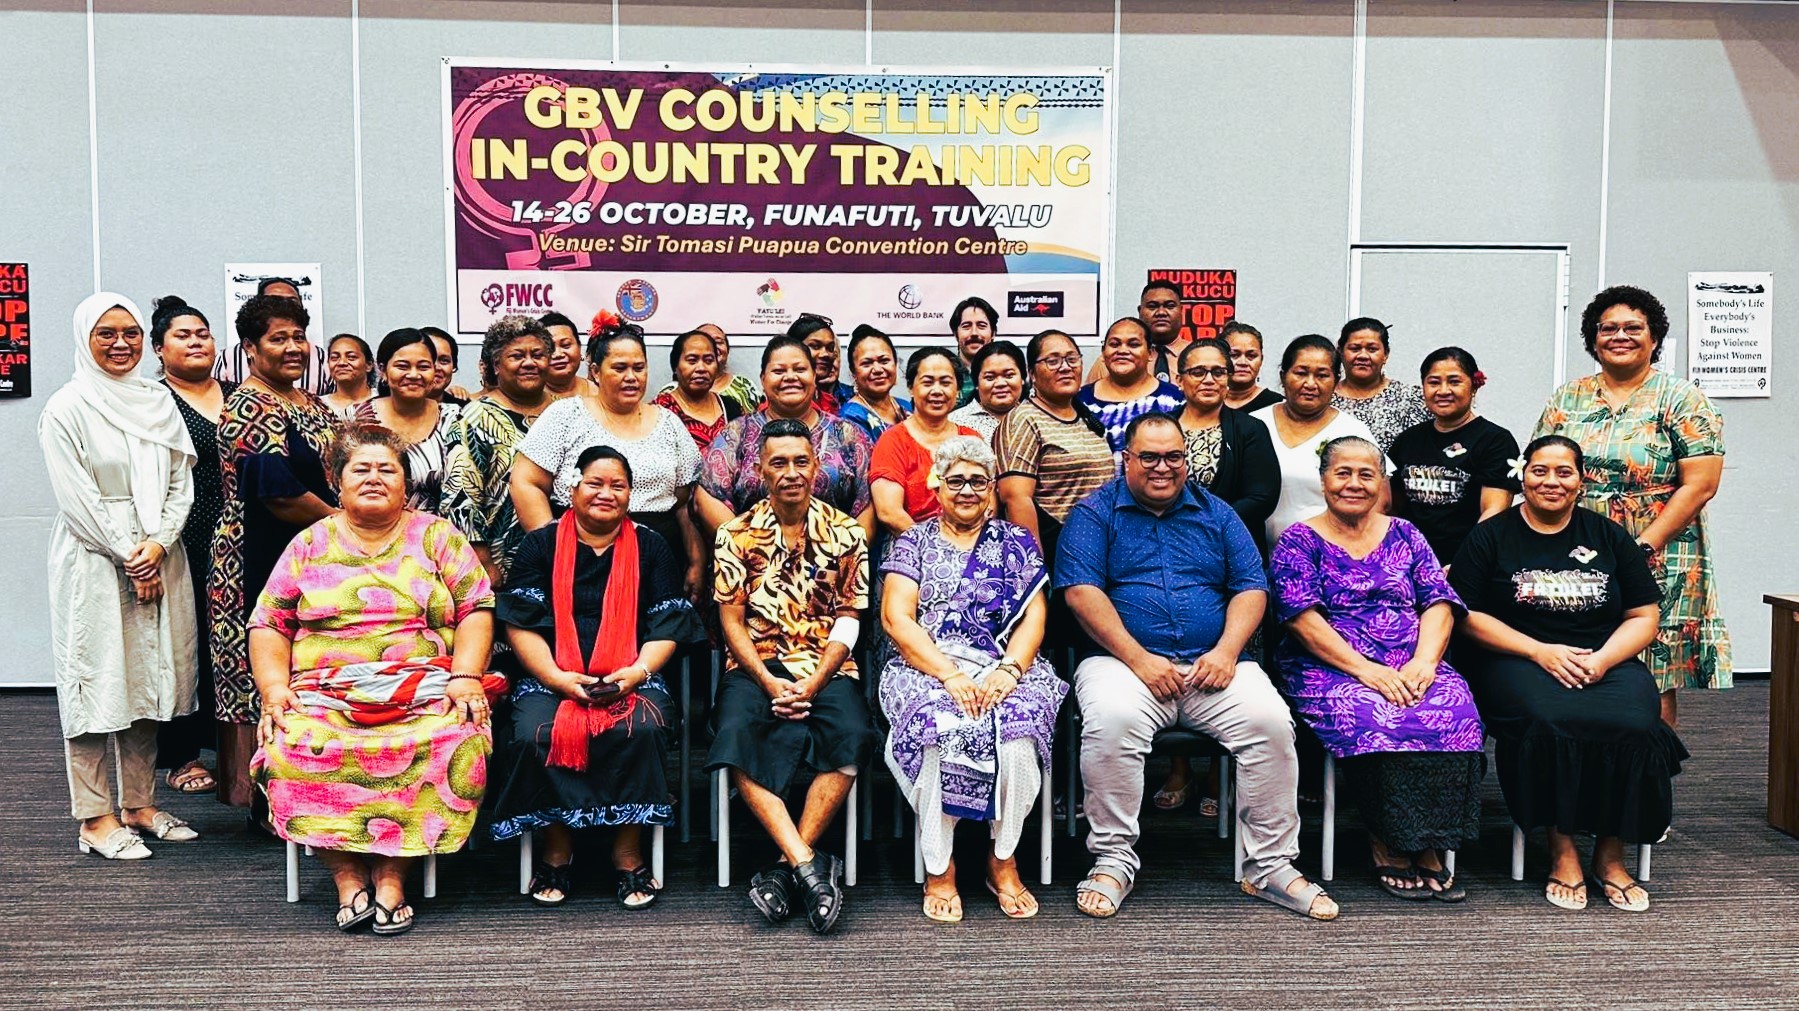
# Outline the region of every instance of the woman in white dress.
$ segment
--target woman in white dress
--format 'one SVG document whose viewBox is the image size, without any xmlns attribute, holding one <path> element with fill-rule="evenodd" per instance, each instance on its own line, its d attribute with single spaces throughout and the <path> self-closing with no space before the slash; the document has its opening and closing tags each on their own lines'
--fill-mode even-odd
<svg viewBox="0 0 1799 1011">
<path fill-rule="evenodd" d="M 1321 448 L 1332 439 L 1355 435 L 1374 443 L 1374 435 L 1363 421 L 1331 404 L 1341 373 L 1341 358 L 1335 345 L 1320 335 L 1303 335 L 1291 341 L 1282 356 L 1280 376 L 1285 399 L 1250 414 L 1268 426 L 1281 475 L 1281 490 L 1278 503 L 1266 522 L 1266 543 L 1273 546 L 1288 526 L 1325 512 L 1325 503 L 1318 469 Z M 1385 508 L 1386 494 L 1383 486 L 1381 510 Z"/>
<path fill-rule="evenodd" d="M 101 292 L 83 301 L 74 312 L 76 375 L 47 402 L 37 428 L 58 509 L 49 543 L 52 649 L 74 817 L 81 822 L 77 840 L 81 851 L 111 859 L 143 859 L 152 855 L 139 833 L 175 842 L 198 838 L 191 826 L 154 805 L 157 724 L 196 709 L 197 645 L 194 603 L 186 557 L 177 546 L 193 497 L 190 471 L 195 459 L 191 439 L 166 389 L 138 373 L 145 342 L 143 315 L 128 298 Z M 109 770 L 109 752 L 117 754 L 117 786 Z"/>
</svg>

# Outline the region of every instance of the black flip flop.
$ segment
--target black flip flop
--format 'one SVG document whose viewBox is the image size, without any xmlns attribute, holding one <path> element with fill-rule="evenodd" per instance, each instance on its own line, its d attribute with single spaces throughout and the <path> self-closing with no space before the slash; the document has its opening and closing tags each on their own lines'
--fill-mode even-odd
<svg viewBox="0 0 1799 1011">
<path fill-rule="evenodd" d="M 377 911 L 373 931 L 376 935 L 389 936 L 402 934 L 412 929 L 416 922 L 416 910 L 412 910 L 412 916 L 396 922 L 397 913 L 402 909 L 411 910 L 410 904 L 404 901 L 391 908 L 381 905 L 377 899 L 373 904 L 373 908 Z"/>
<path fill-rule="evenodd" d="M 1457 903 L 1466 899 L 1467 895 L 1466 889 L 1459 883 L 1456 876 L 1444 868 L 1433 870 L 1422 867 L 1414 867 L 1418 874 L 1426 883 L 1426 890 L 1431 898 L 1448 903 Z M 1435 884 L 1437 888 L 1430 888 L 1430 884 Z"/>
<path fill-rule="evenodd" d="M 350 902 L 340 904 L 338 908 L 339 915 L 348 909 L 352 914 L 350 918 L 336 920 L 336 926 L 343 932 L 352 932 L 375 916 L 374 895 L 370 888 L 364 887 L 352 896 Z M 366 894 L 370 903 L 359 912 L 356 912 L 356 901 Z"/>
<path fill-rule="evenodd" d="M 1418 867 L 1401 868 L 1396 866 L 1376 864 L 1374 868 L 1376 884 L 1389 894 L 1408 901 L 1427 901 L 1432 898 L 1432 892 L 1424 883 Z M 1417 882 L 1418 888 L 1402 888 L 1391 884 L 1385 879 L 1389 877 Z"/>
</svg>

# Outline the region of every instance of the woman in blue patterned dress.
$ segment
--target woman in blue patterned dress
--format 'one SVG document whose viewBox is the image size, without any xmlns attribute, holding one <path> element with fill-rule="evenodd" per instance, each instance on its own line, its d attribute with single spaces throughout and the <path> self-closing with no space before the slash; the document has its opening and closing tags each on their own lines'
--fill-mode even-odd
<svg viewBox="0 0 1799 1011">
<path fill-rule="evenodd" d="M 936 448 L 932 473 L 942 512 L 896 537 L 881 568 L 886 577 L 881 619 L 896 651 L 881 673 L 880 702 L 891 727 L 886 749 L 887 763 L 918 815 L 927 880 L 923 913 L 934 921 L 955 922 L 963 916 L 951 858 L 954 827 L 963 818 L 989 821 L 992 838 L 986 880 L 1008 918 L 1034 917 L 1039 907 L 1019 876 L 1013 854 L 1047 766 L 1057 713 L 1068 688 L 1037 653 L 1045 629 L 1047 569 L 1032 537 L 1021 527 L 989 517 L 993 509 L 996 461 L 992 450 L 978 438 L 957 435 Z"/>
</svg>

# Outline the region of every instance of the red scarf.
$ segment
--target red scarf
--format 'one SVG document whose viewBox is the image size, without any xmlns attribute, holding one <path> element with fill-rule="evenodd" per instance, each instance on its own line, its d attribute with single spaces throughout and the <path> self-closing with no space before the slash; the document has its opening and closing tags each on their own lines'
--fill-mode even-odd
<svg viewBox="0 0 1799 1011">
<path fill-rule="evenodd" d="M 600 624 L 592 655 L 583 664 L 574 614 L 574 588 L 577 552 L 581 547 L 575 515 L 571 509 L 559 520 L 552 574 L 551 601 L 555 631 L 554 659 L 559 669 L 603 677 L 637 661 L 639 653 L 636 631 L 638 615 L 639 568 L 638 539 L 632 519 L 624 518 L 612 546 L 612 563 L 602 607 Z M 552 729 L 547 764 L 578 771 L 587 769 L 590 738 L 629 718 L 637 697 L 635 692 L 600 705 L 566 699 L 559 705 Z"/>
</svg>

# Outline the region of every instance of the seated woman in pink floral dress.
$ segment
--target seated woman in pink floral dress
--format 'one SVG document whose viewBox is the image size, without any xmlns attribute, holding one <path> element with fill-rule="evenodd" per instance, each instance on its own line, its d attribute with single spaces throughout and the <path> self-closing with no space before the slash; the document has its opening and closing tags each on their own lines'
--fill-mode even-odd
<svg viewBox="0 0 1799 1011">
<path fill-rule="evenodd" d="M 1374 511 L 1384 474 L 1381 454 L 1371 441 L 1351 435 L 1329 441 L 1322 448 L 1320 478 L 1327 511 L 1286 528 L 1272 552 L 1270 569 L 1277 613 L 1288 633 L 1276 654 L 1282 688 L 1298 714 L 1338 763 L 1370 834 L 1377 882 L 1387 892 L 1403 899 L 1458 901 L 1467 894 L 1446 868 L 1442 854 L 1479 835 L 1479 786 L 1484 775 L 1483 728 L 1468 684 L 1443 659 L 1456 614 L 1466 613 L 1422 533 L 1409 523 Z"/>
<path fill-rule="evenodd" d="M 283 839 L 314 848 L 331 871 L 338 891 L 337 927 L 349 931 L 372 919 L 377 934 L 398 934 L 413 926 L 413 911 L 404 899 L 404 873 L 416 857 L 460 850 L 473 827 L 486 785 L 487 761 L 492 749 L 488 699 L 504 688 L 504 679 L 485 673 L 491 643 L 493 594 L 482 563 L 461 533 L 447 520 L 406 509 L 407 484 L 403 442 L 387 429 L 356 425 L 338 436 L 329 471 L 340 491 L 344 510 L 303 530 L 281 554 L 249 622 L 250 660 L 262 706 L 252 776 L 267 796 L 272 826 Z"/>
</svg>

